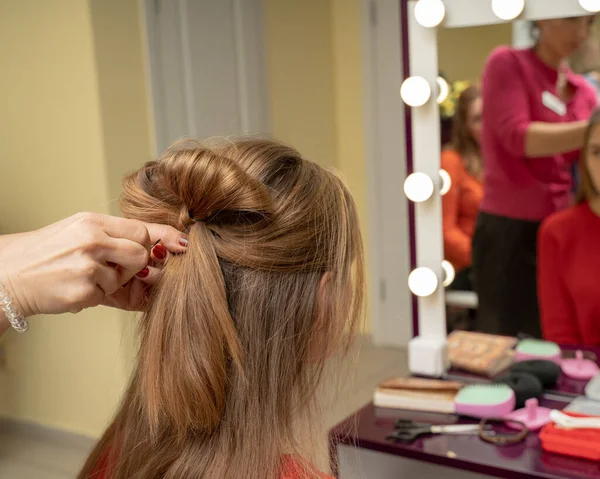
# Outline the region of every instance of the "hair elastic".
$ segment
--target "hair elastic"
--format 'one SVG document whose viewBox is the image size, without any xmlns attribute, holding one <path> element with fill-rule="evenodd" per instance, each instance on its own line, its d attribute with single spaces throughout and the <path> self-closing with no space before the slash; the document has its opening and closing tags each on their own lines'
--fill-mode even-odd
<svg viewBox="0 0 600 479">
<path fill-rule="evenodd" d="M 4 313 L 7 319 L 15 330 L 20 333 L 23 333 L 27 331 L 29 326 L 27 321 L 20 311 L 18 309 L 6 289 L 0 284 L 0 308 Z"/>
<path fill-rule="evenodd" d="M 484 419 L 480 422 L 479 437 L 486 442 L 501 446 L 512 445 L 522 442 L 527 436 L 529 432 L 528 428 L 523 422 L 504 418 L 493 417 Z M 497 433 L 496 431 L 491 432 L 489 426 L 493 424 L 498 425 L 504 425 L 507 423 L 511 423 L 515 425 L 519 432 L 508 434 Z"/>
</svg>

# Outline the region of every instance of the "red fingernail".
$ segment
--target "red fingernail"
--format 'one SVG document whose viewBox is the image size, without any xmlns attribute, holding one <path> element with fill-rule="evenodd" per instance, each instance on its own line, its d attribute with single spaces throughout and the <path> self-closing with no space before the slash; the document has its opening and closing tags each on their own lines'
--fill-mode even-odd
<svg viewBox="0 0 600 479">
<path fill-rule="evenodd" d="M 184 247 L 187 247 L 188 245 L 188 239 L 186 237 L 182 236 L 179 239 L 179 244 Z"/>
<path fill-rule="evenodd" d="M 136 274 L 137 277 L 144 278 L 148 276 L 150 271 L 148 267 L 145 268 Z"/>
<path fill-rule="evenodd" d="M 153 254 L 156 258 L 160 260 L 164 260 L 165 259 L 167 255 L 167 251 L 165 247 L 161 244 L 157 244 L 154 248 L 153 250 Z"/>
</svg>

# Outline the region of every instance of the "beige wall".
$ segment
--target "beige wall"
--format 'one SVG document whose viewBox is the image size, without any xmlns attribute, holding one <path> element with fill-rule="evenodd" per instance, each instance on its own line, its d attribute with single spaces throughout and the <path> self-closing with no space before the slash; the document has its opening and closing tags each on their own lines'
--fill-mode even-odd
<svg viewBox="0 0 600 479">
<path fill-rule="evenodd" d="M 438 38 L 438 45 L 439 67 L 449 81 L 467 80 L 472 81 L 477 81 L 481 75 L 484 63 L 491 50 L 500 45 L 512 45 L 512 23 L 476 27 L 447 29 L 439 29 Z"/>
<path fill-rule="evenodd" d="M 104 156 L 107 168 L 111 211 L 118 212 L 116 200 L 121 193 L 121 179 L 124 172 L 138 168 L 142 162 L 151 161 L 151 137 L 149 132 L 153 130 L 150 111 L 150 93 L 147 89 L 145 55 L 142 31 L 144 27 L 139 0 L 88 0 L 90 3 L 99 101 L 103 136 Z"/>
<path fill-rule="evenodd" d="M 147 130 L 147 104 L 144 94 L 139 16 L 136 0 L 94 0 L 94 5 L 82 0 L 0 0 L 0 44 L 11 48 L 0 48 L 0 88 L 4 101 L 0 113 L 1 143 L 0 203 L 2 207 L 0 226 L 3 233 L 37 228 L 81 210 L 110 212 L 123 172 L 146 160 L 150 148 Z M 103 429 L 120 395 L 129 371 L 132 346 L 122 335 L 128 318 L 114 310 L 101 308 L 76 315 L 32 318 L 30 332 L 21 336 L 10 332 L 2 341 L 7 351 L 7 368 L 0 372 L 0 414 L 95 436 Z M 114 8 L 119 9 L 108 33 L 96 32 L 95 28 L 107 28 L 107 14 Z M 112 98 L 107 89 L 118 84 L 117 93 Z"/>
<path fill-rule="evenodd" d="M 332 18 L 333 56 L 335 95 L 335 112 L 337 152 L 337 166 L 347 183 L 356 202 L 365 248 L 365 255 L 369 250 L 367 244 L 370 240 L 367 217 L 367 205 L 365 148 L 363 51 L 361 25 L 361 0 L 332 0 Z M 367 316 L 364 326 L 364 333 L 371 331 L 371 318 Z M 367 256 L 367 272 L 369 259 Z"/>
<path fill-rule="evenodd" d="M 281 140 L 292 144 L 307 156 L 322 164 L 335 166 L 337 159 L 336 123 L 335 100 L 331 0 L 264 0 L 265 26 L 270 107 L 270 118 L 273 135 Z"/>
</svg>

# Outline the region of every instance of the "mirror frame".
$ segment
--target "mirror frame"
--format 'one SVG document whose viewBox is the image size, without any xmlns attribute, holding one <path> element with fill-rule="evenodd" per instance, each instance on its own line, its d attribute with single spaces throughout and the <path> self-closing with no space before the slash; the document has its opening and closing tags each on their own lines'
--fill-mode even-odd
<svg viewBox="0 0 600 479">
<path fill-rule="evenodd" d="M 497 17 L 492 9 L 492 0 L 443 0 L 446 12 L 442 23 L 434 28 L 422 27 L 415 18 L 415 8 L 418 0 L 408 0 L 408 46 L 409 68 L 404 77 L 417 76 L 424 77 L 432 88 L 432 97 L 421 107 L 410 107 L 412 150 L 407 151 L 410 173 L 423 172 L 433 179 L 438 177 L 440 168 L 440 118 L 438 105 L 436 101 L 436 80 L 439 73 L 437 39 L 437 28 L 457 28 L 508 23 Z M 418 297 L 418 329 L 409 347 L 409 368 L 412 373 L 426 373 L 422 365 L 418 365 L 411 349 L 422 351 L 423 344 L 435 344 L 447 370 L 448 364 L 445 343 L 446 334 L 445 291 L 442 285 L 444 255 L 442 225 L 442 202 L 438 186 L 432 197 L 424 202 L 414 204 L 415 214 L 414 229 L 410 232 L 414 236 L 416 267 L 429 267 L 437 276 L 439 285 L 434 293 L 426 297 Z M 523 12 L 516 18 L 508 22 L 537 20 L 580 16 L 593 14 L 581 6 L 578 0 L 526 0 Z M 437 367 L 431 366 L 431 372 L 440 371 L 441 363 Z"/>
</svg>

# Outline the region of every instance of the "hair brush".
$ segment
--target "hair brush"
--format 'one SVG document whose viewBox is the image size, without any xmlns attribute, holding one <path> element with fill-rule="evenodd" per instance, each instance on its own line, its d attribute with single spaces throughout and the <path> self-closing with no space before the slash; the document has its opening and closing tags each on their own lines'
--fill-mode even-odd
<svg viewBox="0 0 600 479">
<path fill-rule="evenodd" d="M 515 409 L 516 399 L 514 392 L 507 384 L 474 384 L 466 386 L 460 390 L 455 399 L 455 405 L 456 413 L 462 415 L 477 418 L 498 417 L 502 417 L 510 413 Z"/>
</svg>

